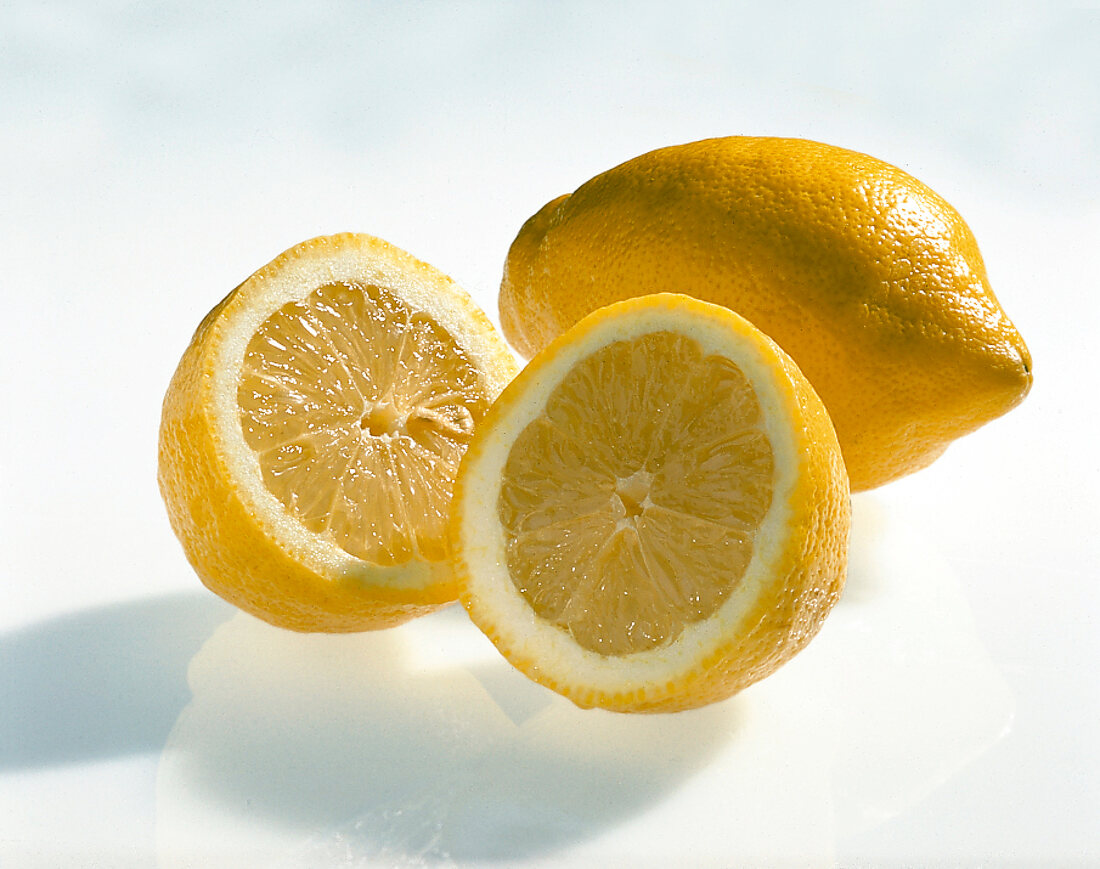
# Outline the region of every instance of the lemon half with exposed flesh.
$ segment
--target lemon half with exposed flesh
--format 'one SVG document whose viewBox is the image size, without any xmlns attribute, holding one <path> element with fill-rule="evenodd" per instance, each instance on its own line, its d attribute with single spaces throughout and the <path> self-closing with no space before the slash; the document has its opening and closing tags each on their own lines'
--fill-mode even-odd
<svg viewBox="0 0 1100 869">
<path fill-rule="evenodd" d="M 235 605 L 274 624 L 302 631 L 350 631 L 389 626 L 454 600 L 457 589 L 447 554 L 445 535 L 454 476 L 478 422 L 517 369 L 514 358 L 479 307 L 445 275 L 391 245 L 366 235 L 345 234 L 313 239 L 288 250 L 232 291 L 201 323 L 181 361 L 165 397 L 160 434 L 159 482 L 174 530 L 204 584 Z"/>
<path fill-rule="evenodd" d="M 776 669 L 812 639 L 838 597 L 845 577 L 850 516 L 849 486 L 836 437 L 820 399 L 792 361 L 764 334 L 728 309 L 666 293 L 618 303 L 591 314 L 540 352 L 498 398 L 475 434 L 456 480 L 451 536 L 463 603 L 477 624 L 516 668 L 582 706 L 627 711 L 668 711 L 697 706 L 731 695 Z"/>
</svg>

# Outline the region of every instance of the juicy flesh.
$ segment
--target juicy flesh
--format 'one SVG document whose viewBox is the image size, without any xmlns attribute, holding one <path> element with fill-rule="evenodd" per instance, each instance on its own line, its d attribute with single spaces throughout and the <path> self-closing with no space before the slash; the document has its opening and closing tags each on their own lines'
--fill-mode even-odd
<svg viewBox="0 0 1100 869">
<path fill-rule="evenodd" d="M 755 393 L 739 367 L 723 356 L 705 355 L 695 339 L 669 332 L 659 332 L 607 345 L 577 364 L 552 392 L 543 411 L 515 440 L 506 463 L 498 510 L 506 537 L 508 568 L 517 588 L 538 616 L 569 632 L 581 647 L 613 657 L 653 649 L 673 641 L 688 624 L 711 616 L 741 580 L 753 552 L 755 534 L 771 503 L 774 460 Z"/>
<path fill-rule="evenodd" d="M 451 337 L 433 320 L 378 286 L 339 282 L 319 288 L 301 302 L 289 303 L 263 322 L 248 344 L 238 390 L 239 417 L 247 444 L 256 452 L 266 486 L 309 531 L 328 537 L 352 556 L 380 565 L 401 564 L 415 557 L 443 560 L 446 523 L 455 474 L 475 426 L 490 404 L 483 379 Z"/>
</svg>

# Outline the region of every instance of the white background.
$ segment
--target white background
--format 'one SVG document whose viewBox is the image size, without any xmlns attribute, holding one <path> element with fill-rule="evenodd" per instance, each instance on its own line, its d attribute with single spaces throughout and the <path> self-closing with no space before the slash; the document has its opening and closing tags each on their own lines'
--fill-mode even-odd
<svg viewBox="0 0 1100 869">
<path fill-rule="evenodd" d="M 6 1 L 0 20 L 0 866 L 745 865 L 1100 865 L 1100 813 L 1097 375 L 1100 172 L 1100 12 L 1095 4 L 549 3 L 144 3 Z M 453 275 L 495 319 L 501 264 L 516 230 L 544 202 L 617 163 L 657 146 L 726 134 L 801 136 L 864 151 L 901 166 L 939 191 L 965 215 L 981 245 L 995 290 L 1034 354 L 1035 388 L 1022 406 L 955 445 L 929 470 L 855 499 L 852 557 L 847 595 L 811 647 L 778 674 L 727 702 L 684 715 L 639 718 L 580 712 L 517 676 L 454 609 L 388 633 L 338 638 L 290 635 L 238 614 L 200 587 L 171 533 L 155 485 L 159 400 L 196 323 L 224 293 L 284 249 L 313 235 L 353 229 L 381 236 Z"/>
</svg>

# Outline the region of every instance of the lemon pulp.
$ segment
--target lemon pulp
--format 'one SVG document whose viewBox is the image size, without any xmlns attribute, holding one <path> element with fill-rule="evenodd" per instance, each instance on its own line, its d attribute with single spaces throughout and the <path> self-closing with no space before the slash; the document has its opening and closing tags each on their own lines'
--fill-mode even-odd
<svg viewBox="0 0 1100 869">
<path fill-rule="evenodd" d="M 551 392 L 544 409 L 517 437 L 507 457 L 497 511 L 504 530 L 509 573 L 536 615 L 570 633 L 582 648 L 617 657 L 672 643 L 688 624 L 711 616 L 739 583 L 752 556 L 755 533 L 769 510 L 774 486 L 774 456 L 755 393 L 739 367 L 726 357 L 705 354 L 697 340 L 666 330 L 610 343 L 579 362 Z"/>
<path fill-rule="evenodd" d="M 451 336 L 426 314 L 414 310 L 382 287 L 341 280 L 321 287 L 302 300 L 286 304 L 262 323 L 247 346 L 237 393 L 240 421 L 246 442 L 257 457 L 266 488 L 309 530 L 328 537 L 352 556 L 380 565 L 401 564 L 415 557 L 438 561 L 445 559 L 445 531 L 455 472 L 475 427 L 491 403 L 485 380 Z"/>
</svg>

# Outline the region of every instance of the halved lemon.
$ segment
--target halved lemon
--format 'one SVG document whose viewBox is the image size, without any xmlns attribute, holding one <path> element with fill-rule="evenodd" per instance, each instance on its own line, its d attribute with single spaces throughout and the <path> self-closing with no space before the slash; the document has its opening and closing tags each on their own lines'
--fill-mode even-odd
<svg viewBox="0 0 1100 869">
<path fill-rule="evenodd" d="M 456 480 L 450 533 L 463 604 L 473 620 L 517 669 L 580 705 L 623 711 L 671 711 L 702 705 L 731 695 L 775 670 L 810 641 L 837 600 L 845 579 L 850 518 L 849 485 L 835 433 L 820 400 L 798 368 L 768 337 L 730 310 L 679 295 L 658 294 L 611 305 L 588 316 L 540 352 L 499 397 L 475 433 Z"/>
<path fill-rule="evenodd" d="M 159 480 L 171 523 L 197 573 L 208 587 L 237 606 L 276 625 L 303 631 L 353 631 L 393 625 L 455 599 L 456 586 L 445 543 L 454 475 L 477 424 L 517 368 L 514 357 L 486 317 L 465 292 L 437 270 L 385 242 L 362 234 L 314 238 L 285 252 L 230 293 L 200 324 L 174 375 L 164 401 L 160 433 Z"/>
</svg>

